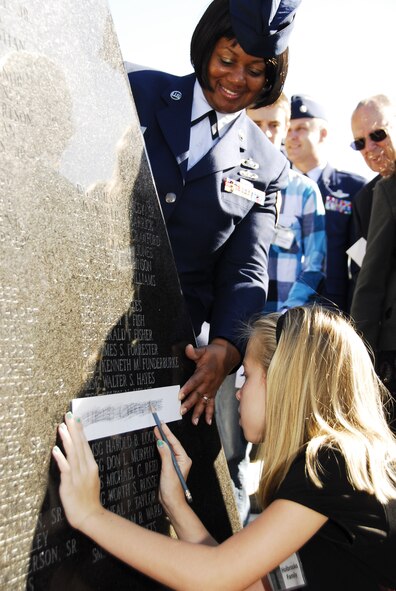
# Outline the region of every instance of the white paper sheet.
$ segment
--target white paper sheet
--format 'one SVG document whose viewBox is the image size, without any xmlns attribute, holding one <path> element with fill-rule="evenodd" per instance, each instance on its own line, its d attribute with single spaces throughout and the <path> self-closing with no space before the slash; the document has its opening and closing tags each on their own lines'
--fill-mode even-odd
<svg viewBox="0 0 396 591">
<path fill-rule="evenodd" d="M 354 243 L 346 252 L 347 255 L 351 257 L 351 259 L 361 267 L 365 255 L 367 240 L 362 237 Z"/>
<path fill-rule="evenodd" d="M 161 421 L 167 423 L 181 419 L 180 410 L 180 402 L 177 397 L 181 386 L 171 386 L 91 397 L 72 399 L 72 411 L 75 416 L 81 418 L 87 440 L 92 440 L 154 426 L 155 422 L 151 413 L 150 404 L 154 407 Z"/>
</svg>

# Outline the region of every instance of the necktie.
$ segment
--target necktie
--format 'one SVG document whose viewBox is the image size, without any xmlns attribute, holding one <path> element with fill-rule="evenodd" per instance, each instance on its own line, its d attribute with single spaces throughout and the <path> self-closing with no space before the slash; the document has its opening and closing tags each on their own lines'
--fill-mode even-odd
<svg viewBox="0 0 396 591">
<path fill-rule="evenodd" d="M 219 137 L 218 126 L 216 111 L 212 110 L 208 112 L 207 112 L 191 122 L 191 127 L 192 127 L 207 117 L 209 118 L 210 125 L 212 138 L 213 140 Z"/>
</svg>

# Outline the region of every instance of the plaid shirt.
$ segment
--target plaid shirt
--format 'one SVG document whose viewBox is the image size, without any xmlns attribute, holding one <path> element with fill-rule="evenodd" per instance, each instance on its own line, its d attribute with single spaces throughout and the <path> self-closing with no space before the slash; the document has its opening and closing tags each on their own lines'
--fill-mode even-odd
<svg viewBox="0 0 396 591">
<path fill-rule="evenodd" d="M 315 295 L 324 275 L 324 268 L 326 252 L 325 217 L 325 211 L 320 190 L 315 182 L 291 169 L 289 173 L 289 182 L 287 188 L 282 191 L 282 200 L 277 227 L 286 228 L 293 231 L 294 235 L 291 246 L 287 248 L 271 243 L 269 255 L 269 286 L 267 302 L 263 313 L 274 312 L 307 303 Z"/>
</svg>

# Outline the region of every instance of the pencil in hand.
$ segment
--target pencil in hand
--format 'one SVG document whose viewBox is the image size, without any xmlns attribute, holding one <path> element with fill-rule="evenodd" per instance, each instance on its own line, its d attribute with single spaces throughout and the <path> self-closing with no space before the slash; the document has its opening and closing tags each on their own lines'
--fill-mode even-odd
<svg viewBox="0 0 396 591">
<path fill-rule="evenodd" d="M 191 504 L 193 500 L 190 492 L 188 488 L 185 480 L 182 474 L 172 448 L 162 428 L 161 422 L 152 404 L 150 402 L 150 410 L 163 440 L 168 446 L 170 450 L 172 461 L 185 495 L 187 502 Z"/>
</svg>

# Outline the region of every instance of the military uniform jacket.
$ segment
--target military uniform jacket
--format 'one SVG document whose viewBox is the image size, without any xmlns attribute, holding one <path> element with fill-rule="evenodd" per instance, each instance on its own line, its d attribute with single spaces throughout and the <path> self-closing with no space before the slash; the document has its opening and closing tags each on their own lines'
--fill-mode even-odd
<svg viewBox="0 0 396 591">
<path fill-rule="evenodd" d="M 152 70 L 141 70 L 128 74 L 158 194 L 166 224 L 181 284 L 196 334 L 200 333 L 202 322 L 210 322 L 210 339 L 217 337 L 225 338 L 242 350 L 240 337 L 241 323 L 264 308 L 268 281 L 267 266 L 268 252 L 274 229 L 276 192 L 286 185 L 289 165 L 284 157 L 265 137 L 256 125 L 242 112 L 215 146 L 187 172 L 187 164 L 195 74 L 179 77 Z M 244 186 L 251 198 L 261 197 L 262 205 L 240 194 Z M 244 180 L 239 171 L 245 171 L 252 178 Z"/>
<path fill-rule="evenodd" d="M 323 296 L 338 306 L 341 310 L 348 312 L 352 296 L 352 290 L 353 286 L 348 267 L 348 257 L 345 251 L 353 244 L 352 205 L 354 196 L 366 182 L 364 178 L 353 173 L 336 170 L 328 164 L 324 169 L 318 181 L 318 185 L 322 195 L 326 211 L 327 260 L 326 265 L 326 275 Z"/>
</svg>

